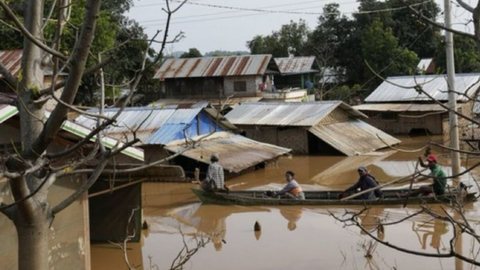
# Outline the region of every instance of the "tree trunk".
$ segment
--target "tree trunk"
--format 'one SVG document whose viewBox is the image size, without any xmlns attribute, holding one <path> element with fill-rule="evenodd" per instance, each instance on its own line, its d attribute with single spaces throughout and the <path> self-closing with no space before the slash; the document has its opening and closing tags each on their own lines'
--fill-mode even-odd
<svg viewBox="0 0 480 270">
<path fill-rule="evenodd" d="M 22 218 L 19 218 L 14 221 L 16 227 L 18 239 L 18 270 L 29 270 L 33 269 L 42 270 L 49 270 L 49 222 L 47 215 L 42 207 L 36 207 L 37 214 L 32 218 L 31 218 L 29 222 Z"/>
</svg>

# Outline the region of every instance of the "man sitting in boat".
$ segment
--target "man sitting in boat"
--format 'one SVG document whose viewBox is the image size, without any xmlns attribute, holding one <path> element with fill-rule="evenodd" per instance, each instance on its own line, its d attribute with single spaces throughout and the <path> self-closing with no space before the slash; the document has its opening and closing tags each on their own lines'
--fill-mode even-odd
<svg viewBox="0 0 480 270">
<path fill-rule="evenodd" d="M 362 191 L 374 188 L 378 186 L 378 183 L 373 176 L 369 174 L 369 173 L 365 167 L 361 166 L 357 170 L 360 177 L 356 183 L 347 189 L 346 189 L 344 193 L 355 192 L 359 189 Z M 378 188 L 379 189 L 372 190 L 363 194 L 358 196 L 357 199 L 368 200 L 372 200 L 382 196 L 380 189 Z M 342 196 L 344 195 L 343 193 Z"/>
<path fill-rule="evenodd" d="M 208 168 L 206 178 L 202 183 L 201 186 L 205 191 L 228 191 L 228 187 L 225 185 L 224 178 L 224 174 L 223 167 L 218 163 L 219 161 L 219 155 L 217 154 L 212 154 L 210 159 L 211 163 Z"/>
<path fill-rule="evenodd" d="M 279 191 L 274 193 L 275 196 L 283 196 L 288 198 L 304 200 L 305 196 L 303 191 L 301 187 L 298 183 L 294 178 L 295 174 L 291 171 L 286 171 L 285 176 L 287 183 L 282 190 Z"/>
</svg>

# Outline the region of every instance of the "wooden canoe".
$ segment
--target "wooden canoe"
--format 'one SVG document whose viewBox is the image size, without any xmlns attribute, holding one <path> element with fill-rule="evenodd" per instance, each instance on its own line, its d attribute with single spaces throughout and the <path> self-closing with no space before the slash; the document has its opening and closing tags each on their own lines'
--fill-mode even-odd
<svg viewBox="0 0 480 270">
<path fill-rule="evenodd" d="M 199 198 L 203 203 L 216 204 L 256 205 L 391 205 L 412 204 L 422 204 L 447 203 L 457 199 L 460 193 L 447 193 L 441 196 L 410 196 L 407 202 L 407 198 L 398 198 L 397 194 L 408 191 L 408 189 L 400 189 L 382 190 L 384 196 L 380 199 L 370 200 L 354 199 L 342 201 L 337 198 L 343 191 L 304 191 L 306 200 L 301 200 L 282 198 L 273 198 L 265 195 L 265 190 L 248 190 L 224 192 L 207 192 L 201 189 L 191 189 Z M 476 200 L 476 193 L 472 192 L 463 192 L 462 198 L 463 202 L 470 202 Z"/>
</svg>

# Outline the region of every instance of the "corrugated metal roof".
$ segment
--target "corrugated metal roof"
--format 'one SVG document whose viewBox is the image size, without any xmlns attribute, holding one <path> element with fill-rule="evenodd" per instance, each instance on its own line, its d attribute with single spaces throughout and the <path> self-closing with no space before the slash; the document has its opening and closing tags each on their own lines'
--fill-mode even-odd
<svg viewBox="0 0 480 270">
<path fill-rule="evenodd" d="M 164 124 L 165 124 L 176 111 L 178 109 L 159 109 L 144 107 L 133 107 L 131 108 L 125 108 L 117 119 L 117 123 L 106 128 L 104 134 L 121 140 L 127 139 L 130 140 L 134 137 L 132 131 L 138 128 L 136 135 L 140 141 L 144 142 Z M 95 128 L 97 124 L 96 119 L 81 115 L 74 120 L 74 122 L 91 129 Z M 104 110 L 104 116 L 111 117 L 117 113 L 118 108 Z M 193 109 L 197 112 L 198 112 L 198 109 Z M 91 112 L 99 112 L 94 110 Z"/>
<path fill-rule="evenodd" d="M 66 131 L 79 137 L 82 138 L 86 137 L 91 131 L 91 130 L 85 127 L 71 121 L 67 120 L 62 124 L 61 128 Z M 7 120 L 18 113 L 18 109 L 14 106 L 1 104 L 0 107 L 0 124 Z M 121 152 L 126 155 L 138 160 L 144 161 L 143 150 L 133 147 L 128 147 Z M 119 142 L 115 139 L 107 137 L 103 137 L 102 142 L 107 148 L 122 147 L 123 144 Z M 46 111 L 45 116 L 47 119 L 50 115 L 50 112 Z M 90 141 L 95 141 L 97 136 L 94 136 Z"/>
<path fill-rule="evenodd" d="M 203 108 L 192 108 L 190 109 L 177 109 L 163 125 L 144 141 L 144 144 L 159 144 L 163 145 L 168 143 L 174 140 L 176 140 L 185 136 L 188 138 L 204 133 L 209 133 L 211 125 L 214 125 L 214 123 L 206 123 L 206 125 L 197 125 L 198 119 L 193 119 L 198 115 L 199 115 Z M 193 125 L 192 127 L 189 125 Z"/>
<path fill-rule="evenodd" d="M 363 104 L 352 107 L 361 111 L 381 111 L 404 112 L 414 112 L 419 111 L 417 112 L 436 111 L 447 111 L 443 107 L 438 104 L 430 104 L 408 103 L 373 103 L 369 104 Z"/>
<path fill-rule="evenodd" d="M 91 130 L 78 124 L 68 120 L 63 123 L 61 128 L 66 131 L 80 137 L 81 138 L 85 138 L 91 131 Z M 128 147 L 121 152 L 127 156 L 144 162 L 144 154 L 143 150 L 135 147 Z M 121 148 L 124 144 L 120 142 L 116 139 L 109 137 L 101 137 L 101 141 L 104 146 L 111 149 L 116 147 L 116 149 Z M 95 135 L 91 140 L 93 143 L 96 139 Z"/>
<path fill-rule="evenodd" d="M 314 66 L 315 62 L 315 56 L 306 56 L 302 57 L 293 57 L 273 58 L 279 68 L 281 74 L 284 75 L 298 74 L 319 72 L 318 65 Z"/>
<path fill-rule="evenodd" d="M 237 106 L 225 116 L 233 125 L 259 125 L 282 126 L 312 126 L 316 124 L 338 107 L 340 107 L 348 112 L 348 113 L 357 117 L 367 117 L 350 106 L 340 101 L 323 101 L 321 102 L 268 102 L 244 103 Z"/>
<path fill-rule="evenodd" d="M 347 156 L 351 156 L 368 153 L 379 149 L 387 147 L 387 145 L 394 145 L 400 143 L 400 140 L 399 140 L 376 128 L 360 120 L 349 120 L 351 121 L 335 123 L 327 125 L 317 125 L 310 128 L 309 131 L 316 136 Z M 381 141 L 378 137 L 382 139 Z"/>
<path fill-rule="evenodd" d="M 241 172 L 243 170 L 261 163 L 275 158 L 291 151 L 290 149 L 255 141 L 242 136 L 227 132 L 217 132 L 199 141 L 198 146 L 183 153 L 182 155 L 207 164 L 210 163 L 209 159 L 211 154 L 215 153 L 219 154 L 220 160 L 219 162 L 225 170 L 235 173 Z M 185 144 L 183 140 L 170 143 L 165 148 L 173 152 L 180 152 L 185 148 Z M 198 137 L 193 139 L 199 139 Z"/>
<path fill-rule="evenodd" d="M 271 55 L 244 55 L 240 56 L 209 57 L 191 58 L 180 58 L 182 59 L 172 58 L 166 59 L 154 76 L 154 78 L 162 80 L 170 78 L 210 77 L 240 76 L 251 75 L 263 75 L 267 69 L 272 57 Z"/>
<path fill-rule="evenodd" d="M 424 91 L 437 100 L 444 101 L 448 101 L 448 90 L 447 86 L 446 75 L 420 75 L 416 76 L 411 76 L 389 77 L 368 96 L 365 100 L 365 102 L 397 102 L 420 101 L 431 101 L 428 97 L 422 93 L 421 95 L 412 88 L 416 85 L 422 85 Z M 480 85 L 480 74 L 456 74 L 455 85 L 455 91 L 473 96 Z M 463 101 L 467 100 L 466 96 L 457 95 L 457 100 Z M 398 85 L 411 88 L 407 89 L 397 86 Z"/>
<path fill-rule="evenodd" d="M 126 108 L 117 118 L 116 124 L 105 129 L 105 135 L 121 140 L 131 140 L 135 137 L 133 132 L 135 129 L 135 136 L 140 140 L 141 144 L 166 144 L 174 140 L 177 140 L 186 136 L 188 138 L 196 136 L 200 134 L 206 134 L 215 131 L 222 130 L 221 125 L 215 122 L 206 111 L 202 113 L 207 103 L 199 103 L 198 106 L 194 106 L 187 108 L 158 108 L 138 107 Z M 97 125 L 96 120 L 83 115 L 75 119 L 75 123 L 93 129 Z M 114 116 L 117 112 L 119 108 L 105 109 L 104 115 L 108 117 Z M 92 112 L 98 112 L 97 110 Z"/>
<path fill-rule="evenodd" d="M 63 130 L 81 138 L 85 138 L 91 131 L 91 129 L 69 120 L 65 120 L 61 127 Z M 144 154 L 143 150 L 135 147 L 126 147 L 121 153 L 132 158 L 142 161 L 144 161 Z M 124 144 L 118 140 L 107 136 L 103 136 L 101 140 L 102 144 L 106 147 L 111 149 L 116 147 L 116 149 L 121 148 Z M 93 136 L 89 141 L 95 142 L 97 137 Z M 50 112 L 46 111 L 45 114 L 46 118 L 50 117 Z"/>
<path fill-rule="evenodd" d="M 11 74 L 15 76 L 19 74 L 18 73 L 21 67 L 22 54 L 22 50 L 3 50 L 1 51 L 0 52 L 0 63 L 2 63 Z M 4 77 L 0 74 L 0 79 Z"/>
</svg>

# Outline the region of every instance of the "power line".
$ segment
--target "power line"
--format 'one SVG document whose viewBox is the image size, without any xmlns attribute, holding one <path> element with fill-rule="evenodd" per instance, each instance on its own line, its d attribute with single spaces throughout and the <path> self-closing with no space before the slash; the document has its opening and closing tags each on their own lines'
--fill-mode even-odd
<svg viewBox="0 0 480 270">
<path fill-rule="evenodd" d="M 210 18 L 202 19 L 197 19 L 181 21 L 180 22 L 176 21 L 172 21 L 171 24 L 172 25 L 182 24 L 196 22 L 203 22 L 219 20 L 230 19 L 244 18 L 246 17 L 255 16 L 266 15 L 262 13 L 255 13 L 253 14 L 242 14 L 227 16 Z M 151 26 L 158 25 L 167 21 L 163 20 L 162 19 L 161 23 L 157 23 L 143 24 L 143 26 Z M 266 14 L 269 15 L 274 15 L 272 14 Z"/>
<path fill-rule="evenodd" d="M 208 16 L 221 15 L 233 13 L 237 13 L 240 11 L 235 10 L 233 11 L 226 11 L 220 12 L 210 13 L 195 15 L 179 17 L 175 17 L 175 19 L 189 19 L 199 17 L 204 17 Z M 260 9 L 269 8 L 283 7 L 290 6 L 295 6 L 312 3 L 318 3 L 318 0 L 314 0 L 316 1 L 306 1 L 302 2 L 285 4 L 279 5 L 274 5 L 259 7 Z M 165 21 L 164 19 L 150 19 L 152 20 L 137 21 L 140 23 L 144 22 L 148 22 Z M 311 6 L 309 7 L 299 8 L 302 9 L 312 8 Z M 357 3 L 355 0 L 354 2 L 344 3 L 346 4 L 353 3 Z M 153 5 L 163 5 L 158 3 L 156 4 L 150 4 Z M 319 6 L 314 6 L 317 7 Z"/>
<path fill-rule="evenodd" d="M 214 8 L 226 9 L 244 11 L 248 11 L 266 13 L 294 14 L 299 15 L 330 15 L 322 12 L 297 12 L 293 11 L 271 10 L 255 8 L 246 8 L 229 6 L 213 4 L 200 3 L 196 2 L 191 2 L 187 1 L 185 4 L 201 6 L 209 7 Z M 367 14 L 371 13 L 384 12 L 395 11 L 407 8 L 425 4 L 431 1 L 422 1 L 424 2 L 408 5 L 392 8 L 381 9 L 377 10 L 365 11 L 350 12 L 353 14 Z M 184 1 L 178 0 L 172 0 L 172 2 L 182 3 Z M 331 14 L 333 15 L 337 13 Z"/>
<path fill-rule="evenodd" d="M 280 10 L 267 10 L 258 8 L 252 9 L 246 8 L 242 8 L 227 6 L 216 5 L 197 3 L 188 2 L 186 3 L 197 5 L 203 5 L 214 8 L 223 8 L 233 10 L 241 11 L 258 12 L 255 14 L 242 14 L 234 16 L 220 17 L 211 18 L 207 19 L 196 19 L 177 22 L 172 22 L 173 25 L 177 24 L 181 24 L 195 22 L 202 22 L 216 20 L 231 19 L 262 15 L 266 13 L 269 14 L 283 14 L 306 15 L 318 15 L 355 14 L 367 14 L 385 12 L 396 11 L 408 8 L 414 6 L 422 5 L 431 2 L 427 0 L 423 2 L 414 4 L 391 8 L 382 9 L 374 10 L 361 11 L 357 11 L 338 13 L 309 12 L 284 11 Z M 166 20 L 150 20 L 151 23 L 144 24 L 145 27 L 147 27 L 159 25 Z M 315 8 L 313 7 L 306 7 L 297 9 L 298 10 L 309 8 Z M 177 0 L 171 0 L 174 2 L 181 2 L 183 1 Z M 160 23 L 152 23 L 157 21 Z M 318 7 L 323 7 L 321 6 L 315 6 Z"/>
</svg>

